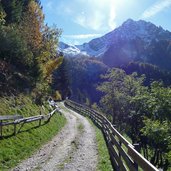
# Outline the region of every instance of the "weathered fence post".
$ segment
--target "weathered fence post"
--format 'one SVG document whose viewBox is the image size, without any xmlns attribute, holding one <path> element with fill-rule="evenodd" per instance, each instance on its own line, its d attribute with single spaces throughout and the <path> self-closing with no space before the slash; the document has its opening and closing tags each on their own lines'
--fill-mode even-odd
<svg viewBox="0 0 171 171">
<path fill-rule="evenodd" d="M 0 138 L 2 138 L 2 130 L 3 128 L 2 123 L 2 119 L 0 122 Z"/>
<path fill-rule="evenodd" d="M 119 143 L 120 147 L 122 147 L 122 143 L 119 139 Z M 121 154 L 119 150 L 119 157 L 121 161 Z"/>
<path fill-rule="evenodd" d="M 16 125 L 18 124 L 14 123 L 14 135 L 16 135 Z"/>
<path fill-rule="evenodd" d="M 41 120 L 43 119 L 40 119 L 39 122 L 39 126 L 41 126 Z"/>
<path fill-rule="evenodd" d="M 50 114 L 48 117 L 47 123 L 48 122 L 50 122 L 51 116 Z"/>
<path fill-rule="evenodd" d="M 138 143 L 134 144 L 133 145 L 136 151 L 140 152 L 140 147 Z M 138 162 L 137 164 L 134 160 L 134 166 L 136 171 L 138 171 Z"/>
<path fill-rule="evenodd" d="M 39 121 L 39 126 L 41 126 L 41 123 L 42 117 Z M 42 113 L 42 109 L 41 107 L 40 114 L 41 116 L 43 112 Z"/>
</svg>

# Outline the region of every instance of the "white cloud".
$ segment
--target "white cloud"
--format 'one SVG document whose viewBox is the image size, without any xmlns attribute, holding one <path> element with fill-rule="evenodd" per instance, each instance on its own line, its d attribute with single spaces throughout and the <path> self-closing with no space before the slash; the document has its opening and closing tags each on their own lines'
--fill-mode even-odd
<svg viewBox="0 0 171 171">
<path fill-rule="evenodd" d="M 91 29 L 97 31 L 109 31 L 113 30 L 116 26 L 115 19 L 116 15 L 115 4 L 116 0 L 72 0 L 72 2 L 65 4 L 63 1 L 63 8 L 61 5 L 59 10 L 65 12 L 65 15 L 67 15 L 77 24 L 85 28 Z M 68 11 L 69 9 L 69 13 Z"/>
<path fill-rule="evenodd" d="M 115 27 L 116 29 L 116 23 L 114 22 L 116 17 L 115 9 L 114 6 L 111 6 L 109 19 L 108 22 L 109 27 L 113 30 Z"/>
<path fill-rule="evenodd" d="M 101 36 L 101 34 L 80 34 L 78 35 L 63 35 L 64 38 L 79 39 L 82 39 L 93 38 Z"/>
<path fill-rule="evenodd" d="M 156 15 L 157 14 L 167 8 L 171 6 L 171 0 L 160 0 L 160 1 L 152 5 L 151 7 L 144 11 L 141 17 L 142 18 L 144 19 L 149 18 Z"/>
<path fill-rule="evenodd" d="M 74 21 L 76 23 L 82 26 L 83 27 L 92 29 L 97 31 L 98 30 L 102 27 L 105 27 L 103 26 L 104 22 L 104 17 L 100 11 L 95 11 L 92 13 L 93 12 L 89 13 L 82 13 L 78 15 L 75 16 Z"/>
</svg>

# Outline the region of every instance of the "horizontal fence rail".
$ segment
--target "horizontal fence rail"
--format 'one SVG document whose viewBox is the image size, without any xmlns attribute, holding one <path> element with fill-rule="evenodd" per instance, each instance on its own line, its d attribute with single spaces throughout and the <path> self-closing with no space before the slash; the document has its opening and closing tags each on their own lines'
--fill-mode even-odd
<svg viewBox="0 0 171 171">
<path fill-rule="evenodd" d="M 101 129 L 104 135 L 108 148 L 112 164 L 114 168 L 114 170 L 119 171 L 138 171 L 141 167 L 141 170 L 148 171 L 158 171 L 158 169 L 154 166 L 139 153 L 132 144 L 127 141 L 113 126 L 107 118 L 98 112 L 88 107 L 69 100 L 65 100 L 65 105 L 75 111 L 86 116 L 90 117 L 93 122 Z"/>
<path fill-rule="evenodd" d="M 15 135 L 20 131 L 17 131 L 17 124 L 18 125 L 20 125 L 20 128 L 18 130 L 22 130 L 21 129 L 24 125 L 24 124 L 33 122 L 38 121 L 39 121 L 38 127 L 39 126 L 41 126 L 42 120 L 49 122 L 51 118 L 54 114 L 56 111 L 60 112 L 59 108 L 54 101 L 52 105 L 52 102 L 50 102 L 49 105 L 52 111 L 49 113 L 45 115 L 40 115 L 28 117 L 23 118 L 23 116 L 19 115 L 14 115 L 0 116 L 0 138 L 3 138 L 4 137 L 3 132 L 3 127 L 7 126 L 12 125 L 14 126 L 14 130 L 13 135 Z"/>
</svg>

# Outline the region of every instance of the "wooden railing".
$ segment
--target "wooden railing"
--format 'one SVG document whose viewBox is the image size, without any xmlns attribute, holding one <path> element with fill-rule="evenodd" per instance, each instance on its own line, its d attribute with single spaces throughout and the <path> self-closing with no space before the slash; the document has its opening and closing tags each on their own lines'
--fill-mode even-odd
<svg viewBox="0 0 171 171">
<path fill-rule="evenodd" d="M 23 118 L 21 115 L 12 115 L 4 116 L 0 116 L 0 138 L 6 137 L 6 136 L 8 137 L 9 135 L 3 135 L 3 127 L 10 126 L 8 125 L 13 125 L 14 130 L 12 134 L 15 135 L 19 132 L 24 125 L 24 124 L 33 122 L 38 121 L 38 126 L 41 126 L 42 120 L 49 122 L 51 118 L 56 111 L 59 111 L 60 113 L 58 106 L 54 103 L 49 103 L 49 105 L 52 111 L 49 113 L 45 115 L 40 115 L 28 117 Z M 17 125 L 21 126 L 20 127 L 20 129 L 19 127 L 17 131 Z"/>
<path fill-rule="evenodd" d="M 126 140 L 113 126 L 105 116 L 94 110 L 85 106 L 69 100 L 65 100 L 65 105 L 75 111 L 86 116 L 89 116 L 92 120 L 102 131 L 104 135 L 108 148 L 110 156 L 110 157 L 114 170 L 119 171 L 136 171 L 140 170 L 149 171 L 157 171 L 159 170 L 155 167 L 138 152 L 133 145 Z"/>
</svg>

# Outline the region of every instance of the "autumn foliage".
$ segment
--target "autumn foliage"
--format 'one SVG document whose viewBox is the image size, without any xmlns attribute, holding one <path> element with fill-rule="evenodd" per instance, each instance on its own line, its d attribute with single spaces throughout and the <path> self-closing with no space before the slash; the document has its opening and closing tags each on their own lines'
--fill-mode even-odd
<svg viewBox="0 0 171 171">
<path fill-rule="evenodd" d="M 6 68 L 1 69 L 2 71 L 0 84 L 1 91 L 1 95 L 13 93 L 16 94 L 27 91 L 34 92 L 35 97 L 38 97 L 37 94 L 42 94 L 41 96 L 46 95 L 49 91 L 49 87 L 51 83 L 53 70 L 59 66 L 62 62 L 62 57 L 57 56 L 57 49 L 58 39 L 61 33 L 61 30 L 55 27 L 51 28 L 47 26 L 44 22 L 44 16 L 40 2 L 37 0 L 1 0 L 0 3 L 0 58 L 1 64 L 5 64 Z M 17 84 L 18 79 L 23 83 Z M 3 86 L 5 82 L 7 86 Z"/>
</svg>

